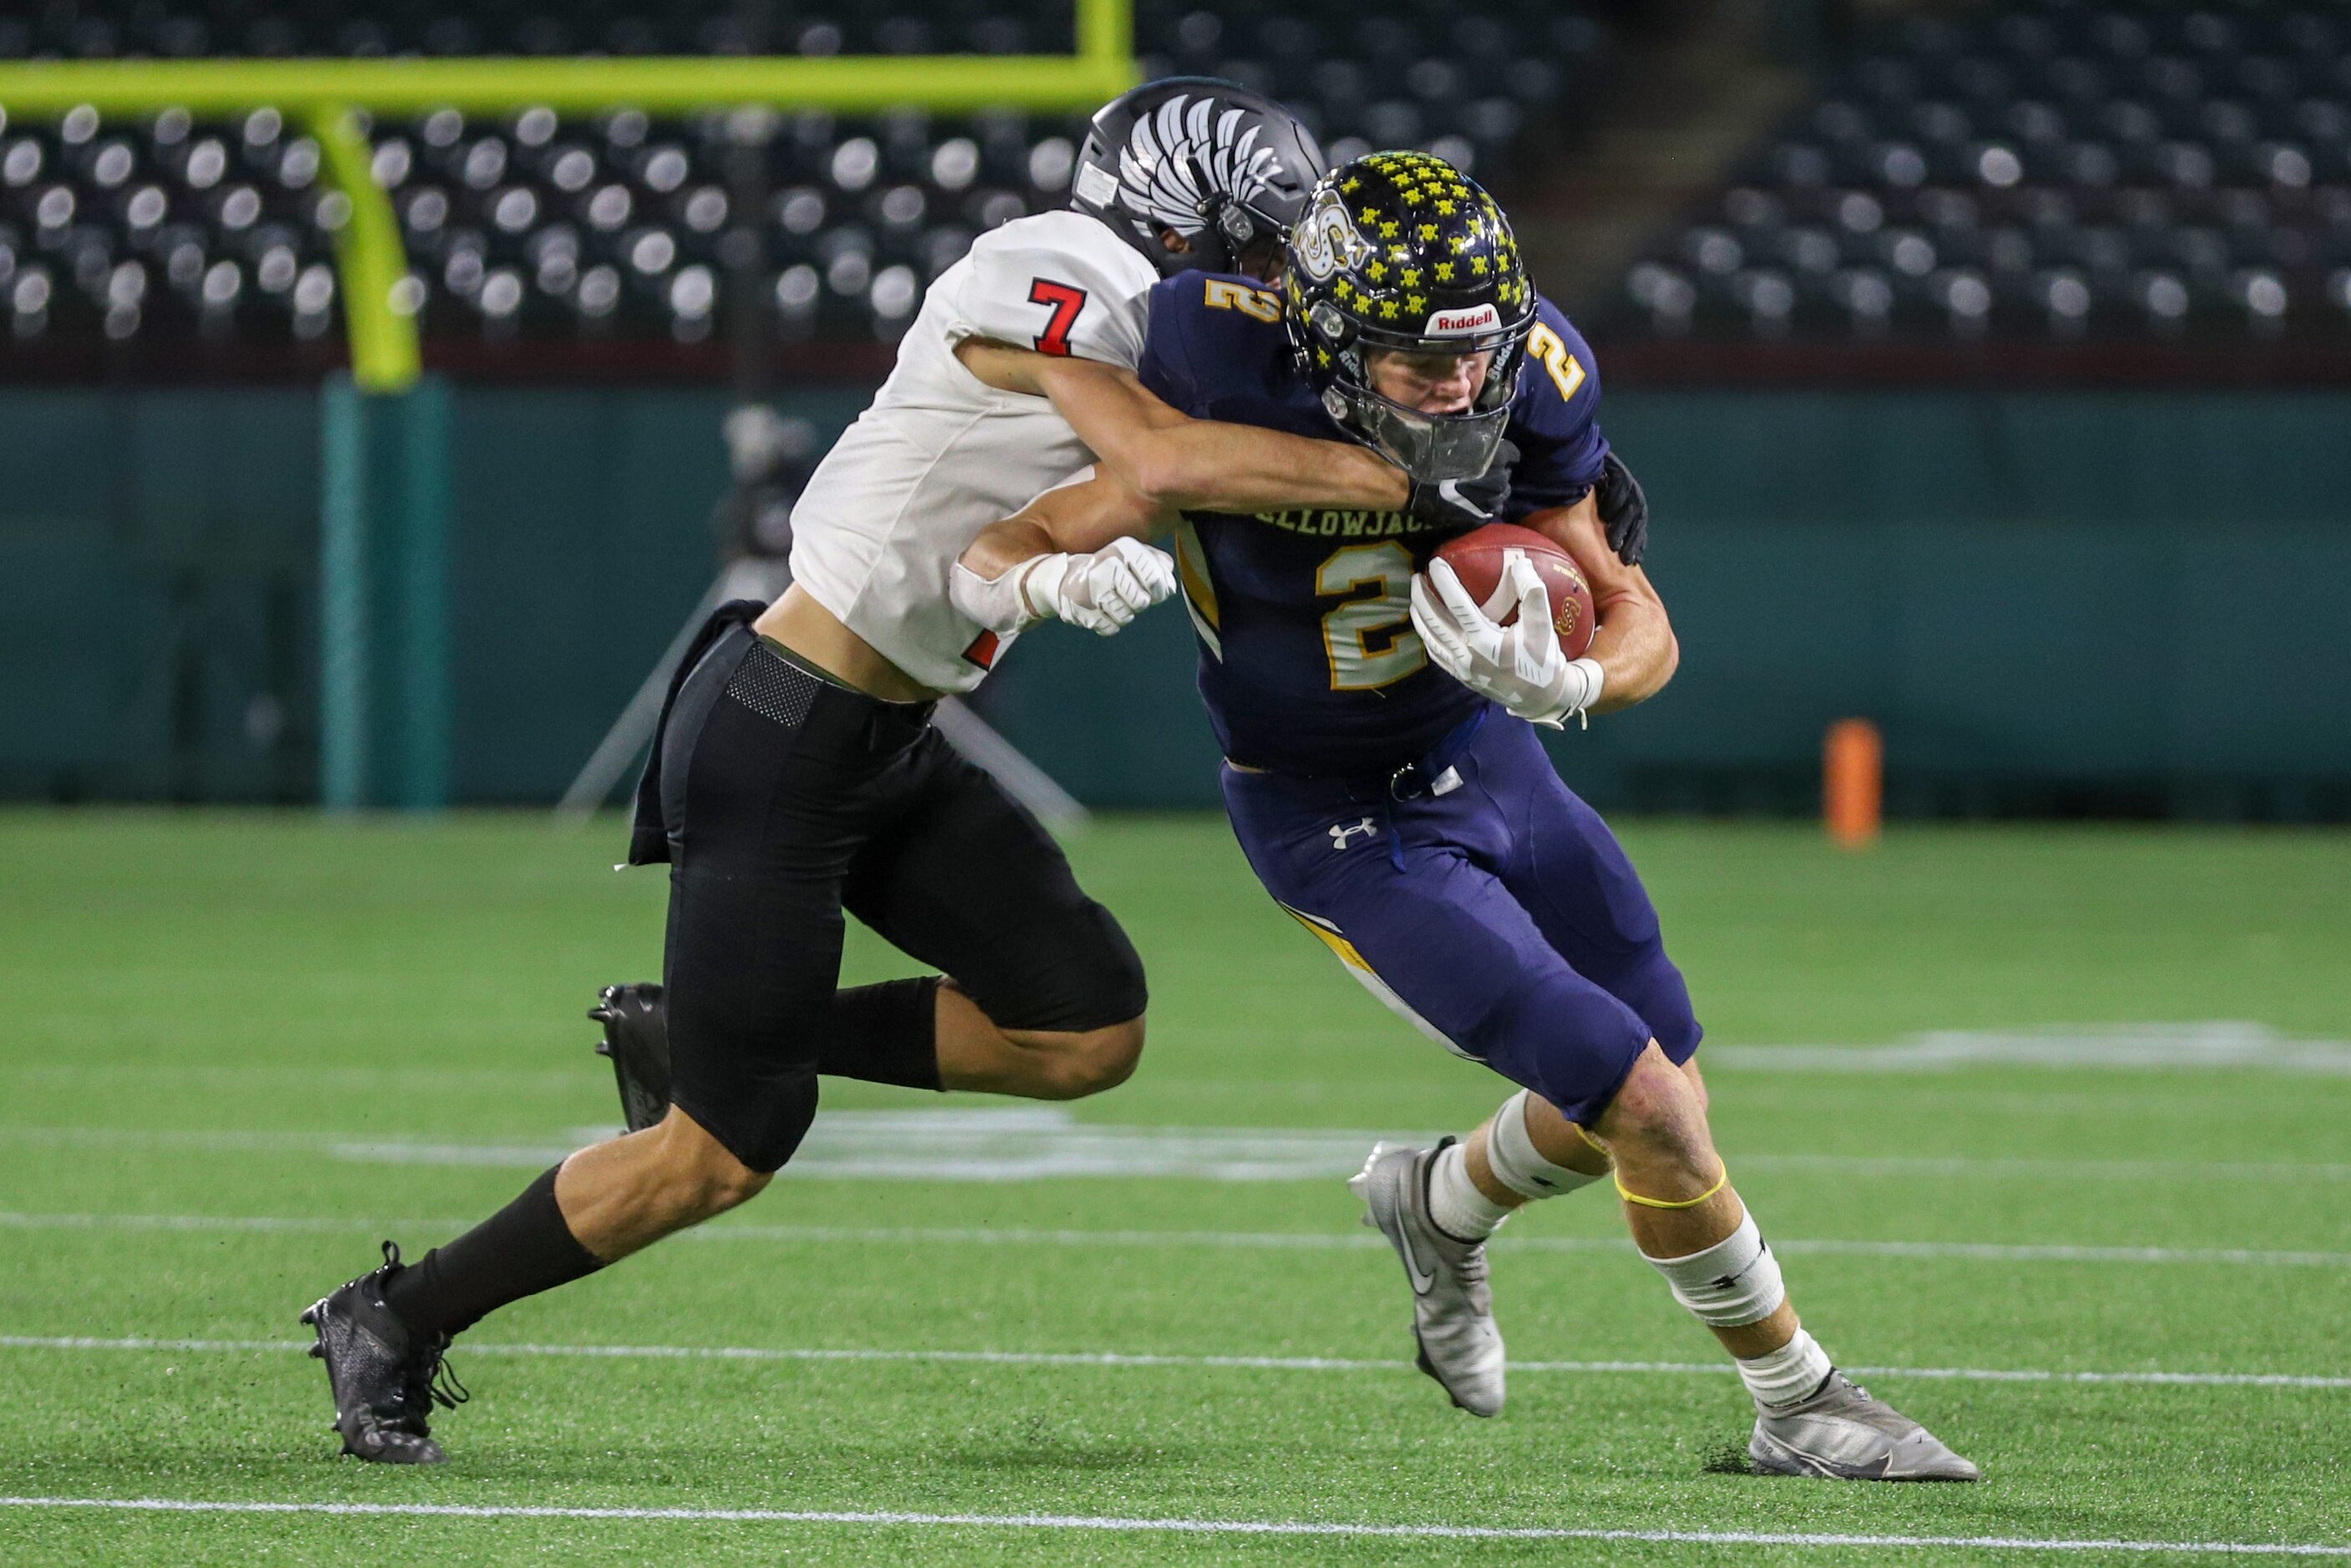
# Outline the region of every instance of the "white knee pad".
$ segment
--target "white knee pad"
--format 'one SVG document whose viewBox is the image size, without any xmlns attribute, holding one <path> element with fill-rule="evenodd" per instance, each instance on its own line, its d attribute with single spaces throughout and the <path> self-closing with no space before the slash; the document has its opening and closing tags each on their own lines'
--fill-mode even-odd
<svg viewBox="0 0 2351 1568">
<path fill-rule="evenodd" d="M 1752 1324 L 1769 1317 L 1784 1300 L 1785 1291 L 1780 1269 L 1750 1216 L 1744 1217 L 1737 1229 L 1725 1240 L 1690 1256 L 1669 1259 L 1647 1258 L 1667 1281 L 1677 1301 L 1708 1327 L 1726 1328 Z"/>
<path fill-rule="evenodd" d="M 1494 1176 L 1511 1191 L 1532 1200 L 1553 1197 L 1590 1185 L 1601 1178 L 1551 1163 L 1537 1151 L 1527 1130 L 1526 1115 L 1531 1092 L 1523 1090 L 1504 1103 L 1494 1118 L 1486 1154 Z"/>
</svg>

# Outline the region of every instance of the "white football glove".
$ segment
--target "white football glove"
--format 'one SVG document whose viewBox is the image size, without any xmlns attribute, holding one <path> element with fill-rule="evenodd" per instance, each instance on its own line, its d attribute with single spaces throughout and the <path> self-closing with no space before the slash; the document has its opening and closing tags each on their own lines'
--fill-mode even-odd
<svg viewBox="0 0 2351 1568">
<path fill-rule="evenodd" d="M 1500 584 L 1487 606 L 1478 604 L 1448 563 L 1436 559 L 1411 584 L 1411 617 L 1432 661 L 1466 685 L 1531 722 L 1560 728 L 1570 715 L 1581 715 L 1599 699 L 1603 685 L 1603 667 L 1590 657 L 1567 660 L 1554 633 L 1547 590 L 1532 565 L 1522 555 L 1510 558 Z M 1495 618 L 1515 601 L 1517 620 L 1506 627 Z"/>
<path fill-rule="evenodd" d="M 957 611 L 1004 637 L 1040 619 L 1056 618 L 1106 636 L 1123 629 L 1139 613 L 1171 596 L 1177 587 L 1173 560 L 1167 553 L 1132 538 L 1120 538 L 1098 551 L 1081 554 L 1058 553 L 1031 558 L 994 579 L 982 579 L 958 560 L 951 572 L 950 597 Z"/>
</svg>

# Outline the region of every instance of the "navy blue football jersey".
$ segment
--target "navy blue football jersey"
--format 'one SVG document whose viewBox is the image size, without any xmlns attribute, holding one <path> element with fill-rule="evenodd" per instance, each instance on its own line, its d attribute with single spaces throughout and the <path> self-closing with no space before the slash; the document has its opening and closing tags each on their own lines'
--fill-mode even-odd
<svg viewBox="0 0 2351 1568">
<path fill-rule="evenodd" d="M 1224 755 L 1240 764 L 1312 777 L 1385 773 L 1420 758 L 1487 701 L 1431 664 L 1409 615 L 1409 582 L 1451 530 L 1397 513 L 1319 508 L 1250 516 L 1187 513 L 1176 532 L 1178 576 L 1200 644 L 1199 685 Z M 1322 439 L 1344 439 L 1296 366 L 1276 295 L 1249 279 L 1188 272 L 1155 288 L 1139 377 L 1158 397 L 1192 416 L 1257 425 Z M 1524 358 L 1509 434 L 1519 448 L 1508 517 L 1579 501 L 1597 480 L 1607 448 L 1594 416 L 1600 391 L 1589 347 L 1556 307 L 1541 299 Z"/>
</svg>

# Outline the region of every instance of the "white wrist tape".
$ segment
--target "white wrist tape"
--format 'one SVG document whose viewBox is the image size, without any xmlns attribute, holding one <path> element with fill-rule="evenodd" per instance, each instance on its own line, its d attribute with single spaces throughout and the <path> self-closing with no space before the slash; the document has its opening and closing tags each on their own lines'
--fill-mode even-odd
<svg viewBox="0 0 2351 1568">
<path fill-rule="evenodd" d="M 1668 1283 L 1677 1300 L 1704 1324 L 1719 1328 L 1744 1326 L 1770 1317 L 1786 1297 L 1778 1262 L 1762 1239 L 1750 1214 L 1747 1215 L 1729 1238 L 1698 1253 L 1677 1259 L 1646 1258 Z"/>
<path fill-rule="evenodd" d="M 1028 620 L 1061 617 L 1062 591 L 1074 558 L 1067 553 L 1055 553 L 1033 558 L 1006 574 L 1015 584 L 1021 611 Z"/>
<path fill-rule="evenodd" d="M 1003 636 L 1018 631 L 1033 618 L 1023 613 L 1019 597 L 1020 566 L 1008 570 L 995 579 L 981 578 L 958 559 L 950 569 L 949 597 L 952 606 L 969 620 Z"/>
<path fill-rule="evenodd" d="M 971 621 L 1006 637 L 1014 634 L 1037 621 L 1055 614 L 1058 594 L 1071 558 L 1066 553 L 1029 558 L 992 579 L 981 578 L 958 559 L 950 569 L 949 602 Z"/>
<path fill-rule="evenodd" d="M 1565 720 L 1573 715 L 1588 725 L 1587 711 L 1599 700 L 1604 683 L 1604 671 L 1598 662 L 1587 656 L 1568 663 L 1556 684 L 1546 712 L 1530 716 L 1531 722 L 1552 727 L 1564 727 Z"/>
<path fill-rule="evenodd" d="M 1504 1103 L 1495 1116 L 1489 1137 L 1487 1156 L 1495 1177 L 1509 1189 L 1531 1200 L 1558 1196 L 1594 1183 L 1601 1178 L 1551 1163 L 1535 1148 L 1528 1133 L 1526 1117 L 1532 1093 L 1523 1090 Z"/>
</svg>

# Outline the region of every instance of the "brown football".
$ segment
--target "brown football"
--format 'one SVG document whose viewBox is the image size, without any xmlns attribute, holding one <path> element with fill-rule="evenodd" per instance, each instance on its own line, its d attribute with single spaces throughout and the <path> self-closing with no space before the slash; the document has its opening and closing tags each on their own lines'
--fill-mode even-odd
<svg viewBox="0 0 2351 1568">
<path fill-rule="evenodd" d="M 1596 630 L 1593 600 L 1581 571 L 1564 549 L 1541 533 L 1511 524 L 1493 523 L 1446 542 L 1435 554 L 1449 564 L 1469 593 L 1489 614 L 1506 625 L 1516 620 L 1518 604 L 1502 581 L 1511 554 L 1522 554 L 1543 580 L 1550 597 L 1553 626 L 1563 652 L 1572 659 L 1584 655 Z"/>
</svg>

